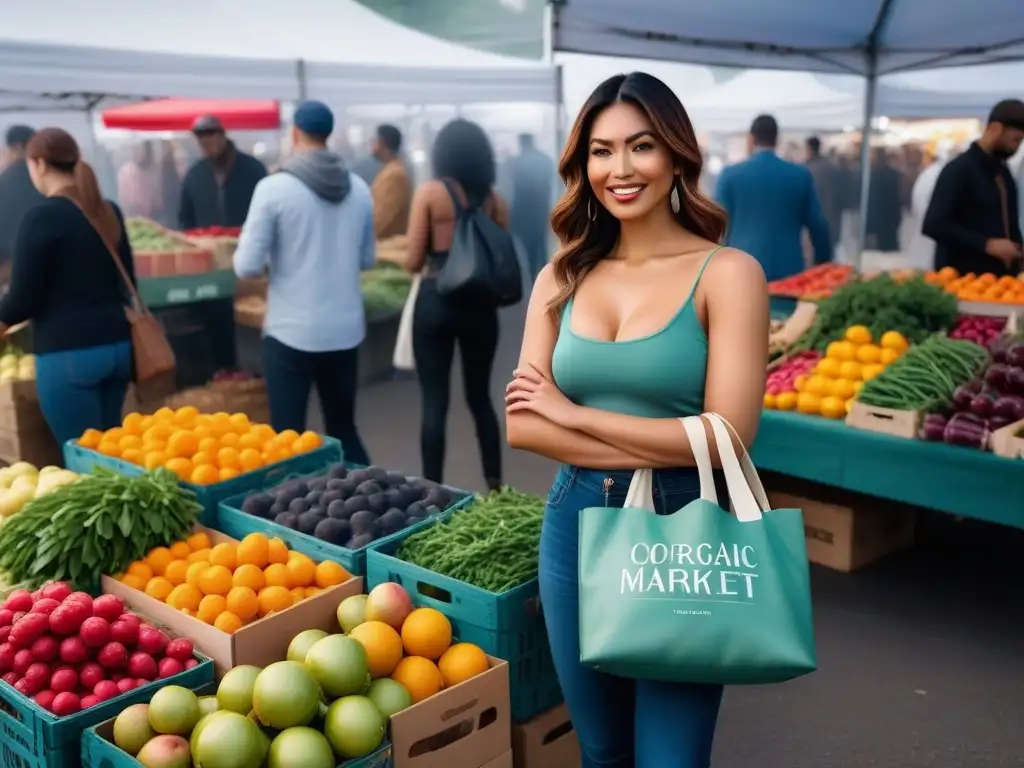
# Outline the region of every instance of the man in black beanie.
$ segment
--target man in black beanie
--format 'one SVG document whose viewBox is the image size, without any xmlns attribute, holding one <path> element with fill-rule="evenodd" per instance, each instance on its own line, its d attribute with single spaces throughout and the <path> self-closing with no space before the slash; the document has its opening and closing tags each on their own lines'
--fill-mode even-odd
<svg viewBox="0 0 1024 768">
<path fill-rule="evenodd" d="M 13 256 L 13 245 L 22 219 L 29 209 L 42 202 L 44 198 L 34 186 L 29 175 L 25 154 L 27 144 L 35 132 L 32 128 L 22 125 L 10 126 L 6 132 L 5 141 L 8 163 L 0 174 L 0 293 L 9 281 L 11 260 Z"/>
</svg>

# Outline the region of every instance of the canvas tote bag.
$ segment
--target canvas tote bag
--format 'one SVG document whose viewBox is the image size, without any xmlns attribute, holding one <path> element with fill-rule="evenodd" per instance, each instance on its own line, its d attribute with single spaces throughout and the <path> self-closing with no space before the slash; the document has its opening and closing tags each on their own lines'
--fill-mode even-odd
<svg viewBox="0 0 1024 768">
<path fill-rule="evenodd" d="M 127 289 L 130 301 L 129 305 L 125 307 L 125 312 L 130 328 L 135 382 L 140 385 L 167 379 L 176 369 L 175 355 L 161 326 L 145 305 L 114 247 L 102 235 L 101 230 L 74 198 L 69 195 L 64 195 L 78 207 L 105 245 Z"/>
<path fill-rule="evenodd" d="M 770 510 L 763 488 L 747 452 L 738 457 L 733 446 L 734 429 L 716 413 L 703 414 L 712 426 L 734 512 L 719 507 L 705 431 L 700 416 L 681 419 L 695 456 L 701 486 L 701 497 L 670 516 L 653 514 L 653 471 L 636 470 L 623 508 L 590 508 L 581 510 L 579 536 L 580 650 L 582 663 L 617 676 L 679 682 L 729 684 L 756 684 L 781 682 L 816 670 L 808 568 L 801 511 L 796 509 Z"/>
<path fill-rule="evenodd" d="M 393 368 L 404 371 L 415 371 L 415 363 L 413 345 L 413 323 L 415 307 L 421 282 L 421 275 L 417 274 L 413 277 L 409 294 L 403 308 L 400 318 L 393 355 Z"/>
</svg>

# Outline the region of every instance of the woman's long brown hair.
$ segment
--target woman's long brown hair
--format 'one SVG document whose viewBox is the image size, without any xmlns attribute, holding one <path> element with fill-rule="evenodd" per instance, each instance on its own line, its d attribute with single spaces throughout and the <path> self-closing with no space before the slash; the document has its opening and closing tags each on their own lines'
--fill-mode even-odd
<svg viewBox="0 0 1024 768">
<path fill-rule="evenodd" d="M 26 148 L 26 155 L 31 160 L 42 160 L 55 171 L 71 176 L 71 182 L 59 193 L 74 201 L 90 220 L 108 246 L 116 252 L 122 235 L 122 228 L 114 209 L 102 196 L 95 174 L 90 166 L 82 160 L 77 142 L 69 133 L 59 128 L 46 128 L 33 135 Z"/>
<path fill-rule="evenodd" d="M 595 265 L 610 254 L 619 239 L 620 224 L 595 197 L 587 175 L 590 133 L 594 121 L 601 112 L 614 103 L 625 102 L 634 105 L 646 114 L 659 138 L 665 143 L 681 172 L 680 183 L 676 186 L 680 199 L 680 211 L 673 215 L 681 226 L 699 236 L 716 243 L 721 241 L 727 228 L 727 217 L 724 210 L 699 190 L 703 159 L 692 124 L 682 104 L 670 88 L 660 80 L 646 73 L 636 72 L 626 75 L 617 75 L 600 84 L 585 103 L 577 117 L 560 158 L 559 171 L 566 190 L 551 215 L 552 228 L 562 245 L 552 261 L 559 290 L 548 306 L 549 313 L 558 322 L 562 310 L 575 293 L 582 280 Z"/>
</svg>

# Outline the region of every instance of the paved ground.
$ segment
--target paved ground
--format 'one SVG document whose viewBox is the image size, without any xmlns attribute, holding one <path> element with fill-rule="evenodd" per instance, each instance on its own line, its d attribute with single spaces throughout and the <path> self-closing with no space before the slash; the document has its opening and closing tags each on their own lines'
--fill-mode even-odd
<svg viewBox="0 0 1024 768">
<path fill-rule="evenodd" d="M 733 688 L 727 692 L 716 743 L 715 768 L 1019 768 L 1024 762 L 1024 631 L 1021 558 L 1024 553 L 1024 533 L 926 515 L 915 549 L 848 576 L 815 567 L 813 580 L 820 672 L 794 683 L 760 688 Z M 363 437 L 375 463 L 415 472 L 420 468 L 418 438 L 420 403 L 415 381 L 391 381 L 363 389 L 358 406 Z M 450 417 L 446 482 L 468 488 L 481 488 L 482 482 L 471 419 L 461 399 L 458 371 L 453 376 L 453 411 Z M 506 450 L 506 481 L 525 490 L 543 494 L 554 472 L 551 462 Z M 516 361 L 522 320 L 519 309 L 507 311 L 493 385 L 496 403 Z M 979 478 L 979 493 L 984 493 L 984 478 Z"/>
</svg>

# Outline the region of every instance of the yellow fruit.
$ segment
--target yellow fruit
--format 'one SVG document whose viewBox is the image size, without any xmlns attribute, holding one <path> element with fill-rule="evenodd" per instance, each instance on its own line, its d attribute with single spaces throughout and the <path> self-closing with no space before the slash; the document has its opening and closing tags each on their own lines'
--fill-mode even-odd
<svg viewBox="0 0 1024 768">
<path fill-rule="evenodd" d="M 228 611 L 226 611 L 218 615 L 214 623 L 215 628 L 227 634 L 233 634 L 245 625 L 238 616 Z"/>
<path fill-rule="evenodd" d="M 770 409 L 777 409 L 777 404 L 776 395 L 766 392 L 763 397 L 763 408 Z"/>
<path fill-rule="evenodd" d="M 855 325 L 848 328 L 843 337 L 848 341 L 856 345 L 869 344 L 873 343 L 873 338 L 871 332 L 866 326 L 860 325 Z"/>
<path fill-rule="evenodd" d="M 290 555 L 287 545 L 279 538 L 274 538 L 269 540 L 269 561 L 271 564 L 278 563 L 285 564 L 289 561 Z"/>
<path fill-rule="evenodd" d="M 227 602 L 225 597 L 221 595 L 207 595 L 201 600 L 199 608 L 197 612 L 197 618 L 207 624 L 213 625 L 218 617 L 227 609 Z"/>
<path fill-rule="evenodd" d="M 854 383 L 845 379 L 835 379 L 832 384 L 832 395 L 844 401 L 849 399 L 855 394 Z"/>
<path fill-rule="evenodd" d="M 165 406 L 158 409 L 153 415 L 154 420 L 160 422 L 173 422 L 174 420 L 175 412 L 171 409 Z"/>
<path fill-rule="evenodd" d="M 890 364 L 900 357 L 901 353 L 893 349 L 887 348 L 882 348 L 879 362 L 884 365 Z"/>
<path fill-rule="evenodd" d="M 198 549 L 190 554 L 187 559 L 190 564 L 192 563 L 203 562 L 209 564 L 209 558 L 211 553 L 211 549 Z"/>
<path fill-rule="evenodd" d="M 847 401 L 846 400 L 845 407 L 846 414 L 849 414 L 851 411 L 855 401 L 851 399 Z"/>
<path fill-rule="evenodd" d="M 884 366 L 880 364 L 871 364 L 861 366 L 861 378 L 865 381 L 869 381 L 874 378 L 884 370 Z"/>
<path fill-rule="evenodd" d="M 180 541 L 170 545 L 169 550 L 175 559 L 187 559 L 192 550 L 185 541 Z"/>
<path fill-rule="evenodd" d="M 303 587 L 295 587 L 290 590 L 293 600 L 293 605 L 301 602 L 306 599 L 305 590 Z"/>
<path fill-rule="evenodd" d="M 796 408 L 798 395 L 794 392 L 785 392 L 777 395 L 776 405 L 779 410 L 788 411 L 794 410 Z"/>
<path fill-rule="evenodd" d="M 188 537 L 185 542 L 189 547 L 192 552 L 208 549 L 212 548 L 212 543 L 207 533 L 203 531 L 200 531 Z"/>
<path fill-rule="evenodd" d="M 433 660 L 439 659 L 451 644 L 452 632 L 450 621 L 441 612 L 431 608 L 417 608 L 409 614 L 402 626 L 401 634 L 404 648 L 409 656 L 420 656 Z"/>
<path fill-rule="evenodd" d="M 847 361 L 842 364 L 840 372 L 842 378 L 852 381 L 860 380 L 862 377 L 861 368 L 860 364 L 854 361 Z"/>
<path fill-rule="evenodd" d="M 236 615 L 244 622 L 249 622 L 256 618 L 259 613 L 259 605 L 257 593 L 253 590 L 247 587 L 233 587 L 227 595 L 227 610 Z"/>
<path fill-rule="evenodd" d="M 203 572 L 209 567 L 209 563 L 205 561 L 198 562 L 193 562 L 188 565 L 184 582 L 197 587 L 200 585 L 200 578 Z"/>
<path fill-rule="evenodd" d="M 160 601 L 165 601 L 175 587 L 165 578 L 158 576 L 149 580 L 145 587 L 145 593 L 150 597 Z"/>
<path fill-rule="evenodd" d="M 290 580 L 290 584 L 293 589 L 297 587 L 304 588 L 313 585 L 316 579 L 317 569 L 312 560 L 307 557 L 291 558 L 285 567 L 289 574 Z"/>
<path fill-rule="evenodd" d="M 263 571 L 257 566 L 250 564 L 242 564 L 235 571 L 232 578 L 234 587 L 246 587 L 258 593 L 266 586 L 266 580 Z"/>
<path fill-rule="evenodd" d="M 874 344 L 863 344 L 856 351 L 856 360 L 864 364 L 874 364 L 880 361 L 882 354 L 882 349 Z"/>
<path fill-rule="evenodd" d="M 293 602 L 293 597 L 290 591 L 284 587 L 276 586 L 270 586 L 262 590 L 258 595 L 259 608 L 261 618 L 273 613 L 282 611 L 292 606 Z"/>
<path fill-rule="evenodd" d="M 820 406 L 821 398 L 817 395 L 806 392 L 798 394 L 796 408 L 800 413 L 809 414 L 816 414 L 820 413 Z"/>
<path fill-rule="evenodd" d="M 165 547 L 157 547 L 150 551 L 145 559 L 146 564 L 149 566 L 155 576 L 163 576 L 168 565 L 175 559 L 169 549 Z"/>
<path fill-rule="evenodd" d="M 827 418 L 839 419 L 845 417 L 845 401 L 837 397 L 831 396 L 822 399 L 820 406 L 820 414 Z"/>
<path fill-rule="evenodd" d="M 409 693 L 414 704 L 424 700 L 438 693 L 443 689 L 444 683 L 443 677 L 434 663 L 428 659 L 415 656 L 409 656 L 400 660 L 390 678 L 400 683 Z"/>
<path fill-rule="evenodd" d="M 883 349 L 889 349 L 901 354 L 909 348 L 909 341 L 900 333 L 896 331 L 887 331 L 881 336 L 880 344 Z"/>
<path fill-rule="evenodd" d="M 239 544 L 237 550 L 237 566 L 253 565 L 261 569 L 267 567 L 270 561 L 269 556 L 269 540 L 263 533 L 253 533 L 246 536 Z"/>
<path fill-rule="evenodd" d="M 198 452 L 198 439 L 191 431 L 179 430 L 172 434 L 168 440 L 167 449 L 168 455 L 177 458 L 183 458 L 190 459 L 194 454 Z"/>
<path fill-rule="evenodd" d="M 816 374 L 830 378 L 838 378 L 841 361 L 834 358 L 826 357 L 820 360 L 817 364 L 814 371 Z"/>
<path fill-rule="evenodd" d="M 366 651 L 371 677 L 375 679 L 390 676 L 403 657 L 403 643 L 397 631 L 387 624 L 379 621 L 367 621 L 351 630 L 348 636 L 361 643 Z"/>
<path fill-rule="evenodd" d="M 222 482 L 238 477 L 240 474 L 239 470 L 232 467 L 224 467 L 219 470 L 219 480 Z"/>
<path fill-rule="evenodd" d="M 232 574 L 227 568 L 221 565 L 212 565 L 203 572 L 199 578 L 199 586 L 203 593 L 207 595 L 213 594 L 226 596 L 232 588 Z"/>
<path fill-rule="evenodd" d="M 188 584 L 180 584 L 174 588 L 168 596 L 166 601 L 169 606 L 178 610 L 187 610 L 193 613 L 197 612 L 203 598 L 203 594 L 198 587 Z"/>
<path fill-rule="evenodd" d="M 164 575 L 173 585 L 177 586 L 185 583 L 189 563 L 185 560 L 177 559 L 168 564 Z"/>
<path fill-rule="evenodd" d="M 803 391 L 812 395 L 823 396 L 828 394 L 829 388 L 829 380 L 822 376 L 814 375 L 807 381 Z"/>
<path fill-rule="evenodd" d="M 191 483 L 197 485 L 212 485 L 220 482 L 220 470 L 215 466 L 204 459 L 197 459 L 192 473 L 190 479 Z M 198 463 L 201 461 L 205 463 Z"/>
<path fill-rule="evenodd" d="M 126 574 L 142 579 L 145 582 L 152 578 L 154 574 L 150 566 L 142 561 L 136 561 L 129 565 L 126 570 Z"/>
<path fill-rule="evenodd" d="M 441 658 L 438 663 L 438 668 L 442 676 L 446 688 L 450 688 L 485 672 L 490 669 L 490 663 L 486 655 L 479 647 L 469 643 L 459 643 L 450 647 Z"/>
<path fill-rule="evenodd" d="M 127 586 L 138 591 L 144 591 L 146 587 L 147 582 L 141 578 L 128 573 L 126 573 L 121 577 L 120 581 Z"/>
<path fill-rule="evenodd" d="M 863 381 L 854 381 L 852 383 L 854 390 L 854 394 L 859 393 L 863 386 Z"/>
<path fill-rule="evenodd" d="M 828 344 L 826 355 L 827 357 L 841 361 L 854 360 L 856 352 L 856 346 L 848 341 L 839 341 Z"/>
<path fill-rule="evenodd" d="M 221 566 L 232 572 L 236 567 L 237 561 L 236 548 L 234 543 L 219 543 L 211 550 L 209 558 L 211 565 Z"/>
<path fill-rule="evenodd" d="M 343 583 L 351 579 L 352 575 L 336 562 L 330 561 L 323 561 L 317 565 L 315 578 L 316 586 L 321 589 L 326 589 Z"/>
<path fill-rule="evenodd" d="M 807 382 L 808 382 L 810 377 L 806 375 L 800 375 L 795 378 L 794 382 L 794 386 L 795 390 L 799 393 L 805 391 Z"/>
<path fill-rule="evenodd" d="M 266 581 L 267 587 L 283 587 L 290 590 L 294 586 L 291 581 L 291 577 L 288 566 L 283 564 L 273 564 L 264 569 L 264 574 Z"/>
<path fill-rule="evenodd" d="M 167 469 L 177 474 L 180 479 L 187 482 L 190 481 L 193 470 L 194 469 L 192 463 L 189 459 L 181 457 L 175 457 L 168 460 L 165 465 Z"/>
<path fill-rule="evenodd" d="M 82 447 L 89 449 L 95 449 L 100 443 L 104 434 L 98 430 L 89 428 L 85 430 L 77 443 Z"/>
</svg>

